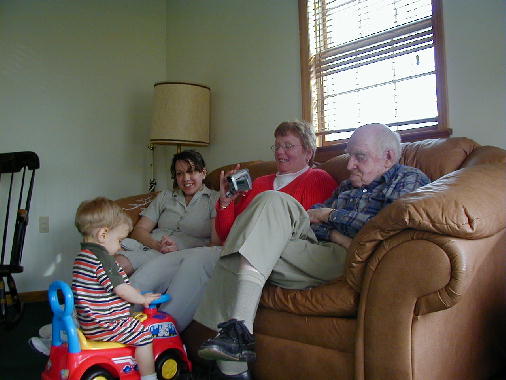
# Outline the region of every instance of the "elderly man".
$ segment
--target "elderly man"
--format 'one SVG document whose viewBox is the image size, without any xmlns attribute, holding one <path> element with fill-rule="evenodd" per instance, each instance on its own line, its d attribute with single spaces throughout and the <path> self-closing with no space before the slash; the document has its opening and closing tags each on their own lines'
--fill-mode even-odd
<svg viewBox="0 0 506 380">
<path fill-rule="evenodd" d="M 401 149 L 399 136 L 382 124 L 370 124 L 358 128 L 350 138 L 347 149 L 350 158 L 348 164 L 350 176 L 324 204 L 318 204 L 306 212 L 298 202 L 288 195 L 279 192 L 269 191 L 258 195 L 249 206 L 236 220 L 225 244 L 219 260 L 194 319 L 212 329 L 219 329 L 219 335 L 203 343 L 198 352 L 201 358 L 218 361 L 212 379 L 250 379 L 247 362 L 255 359 L 253 328 L 253 323 L 263 287 L 267 281 L 283 288 L 302 289 L 322 284 L 343 274 L 348 247 L 352 239 L 366 222 L 386 206 L 402 195 L 430 182 L 427 176 L 417 169 L 398 164 Z"/>
</svg>

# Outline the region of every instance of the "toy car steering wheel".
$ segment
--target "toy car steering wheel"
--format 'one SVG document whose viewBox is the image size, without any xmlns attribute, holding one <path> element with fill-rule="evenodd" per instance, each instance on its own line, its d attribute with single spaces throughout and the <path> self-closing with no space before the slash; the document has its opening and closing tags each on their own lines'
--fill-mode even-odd
<svg viewBox="0 0 506 380">
<path fill-rule="evenodd" d="M 149 304 L 149 308 L 156 308 L 156 305 L 161 304 L 167 302 L 171 300 L 171 296 L 170 295 L 165 293 L 166 294 L 163 294 L 157 299 L 153 301 Z M 151 293 L 153 292 L 146 291 L 144 291 L 140 293 L 142 294 Z"/>
</svg>

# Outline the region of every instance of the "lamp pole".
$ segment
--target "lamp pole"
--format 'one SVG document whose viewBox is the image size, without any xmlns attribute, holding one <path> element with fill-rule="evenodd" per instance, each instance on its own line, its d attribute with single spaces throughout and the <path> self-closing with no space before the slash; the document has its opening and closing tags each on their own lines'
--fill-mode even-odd
<svg viewBox="0 0 506 380">
<path fill-rule="evenodd" d="M 149 182 L 149 185 L 148 192 L 153 192 L 155 191 L 157 182 L 155 176 L 155 167 L 154 169 L 155 162 L 154 164 L 155 159 L 154 155 L 155 145 L 151 143 L 148 145 L 148 149 L 151 150 L 151 178 Z"/>
</svg>

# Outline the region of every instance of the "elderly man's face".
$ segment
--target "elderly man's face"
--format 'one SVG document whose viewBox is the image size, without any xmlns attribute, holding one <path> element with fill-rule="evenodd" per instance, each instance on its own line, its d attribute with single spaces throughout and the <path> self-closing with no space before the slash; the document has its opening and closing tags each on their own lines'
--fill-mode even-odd
<svg viewBox="0 0 506 380">
<path fill-rule="evenodd" d="M 347 152 L 350 156 L 347 167 L 351 174 L 349 178 L 353 187 L 360 187 L 369 184 L 388 170 L 393 164 L 390 153 L 388 152 L 379 152 L 375 145 L 373 136 L 362 133 L 351 137 L 347 148 Z"/>
</svg>

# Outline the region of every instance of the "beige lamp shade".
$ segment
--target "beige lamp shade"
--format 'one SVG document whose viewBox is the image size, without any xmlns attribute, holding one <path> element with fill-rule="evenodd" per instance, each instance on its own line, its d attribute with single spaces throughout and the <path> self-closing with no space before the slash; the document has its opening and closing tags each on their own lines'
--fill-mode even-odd
<svg viewBox="0 0 506 380">
<path fill-rule="evenodd" d="M 204 146 L 209 144 L 210 97 L 210 88 L 202 85 L 186 83 L 168 82 L 161 82 L 154 85 L 153 119 L 150 137 L 151 144 L 178 144 Z"/>
</svg>

